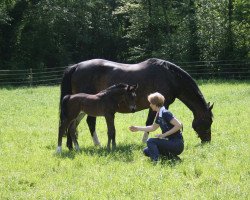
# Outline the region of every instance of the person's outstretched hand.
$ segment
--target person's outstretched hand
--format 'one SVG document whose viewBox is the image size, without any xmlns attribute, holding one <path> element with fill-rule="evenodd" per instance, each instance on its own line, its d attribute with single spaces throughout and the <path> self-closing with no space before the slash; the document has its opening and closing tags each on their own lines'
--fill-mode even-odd
<svg viewBox="0 0 250 200">
<path fill-rule="evenodd" d="M 137 132 L 138 130 L 138 128 L 134 126 L 130 126 L 129 129 L 129 130 L 133 132 Z"/>
</svg>

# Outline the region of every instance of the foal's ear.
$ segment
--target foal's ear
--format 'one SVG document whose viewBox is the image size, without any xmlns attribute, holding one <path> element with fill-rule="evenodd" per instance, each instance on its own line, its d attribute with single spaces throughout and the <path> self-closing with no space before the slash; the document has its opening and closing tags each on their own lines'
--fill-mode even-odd
<svg viewBox="0 0 250 200">
<path fill-rule="evenodd" d="M 134 91 L 138 88 L 138 84 L 134 85 L 131 85 L 133 86 L 128 85 L 127 90 L 130 91 Z"/>
<path fill-rule="evenodd" d="M 138 82 L 137 84 L 132 86 L 133 91 L 134 90 L 137 90 L 138 86 Z"/>
</svg>

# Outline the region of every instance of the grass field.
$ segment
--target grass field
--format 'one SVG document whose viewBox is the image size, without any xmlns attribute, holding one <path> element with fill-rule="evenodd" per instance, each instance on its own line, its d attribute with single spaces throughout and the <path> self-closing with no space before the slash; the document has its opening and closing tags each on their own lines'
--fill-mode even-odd
<svg viewBox="0 0 250 200">
<path fill-rule="evenodd" d="M 27 88 L 0 88 L 0 199 L 112 199 L 165 199 L 250 199 L 250 95 L 250 82 L 220 81 L 199 81 L 199 86 L 207 101 L 214 102 L 214 122 L 212 128 L 212 144 L 200 145 L 200 141 L 192 129 L 191 124 L 193 117 L 191 112 L 178 100 L 169 108 L 184 124 L 185 151 L 181 154 L 181 162 L 164 161 L 156 165 L 152 164 L 147 157 L 142 156 L 142 150 L 145 145 L 141 143 L 142 132 L 132 133 L 127 129 L 131 125 L 144 125 L 147 115 L 147 111 L 143 111 L 133 114 L 117 114 L 115 123 L 117 131 L 117 148 L 115 152 L 107 153 L 105 146 L 107 142 L 106 125 L 103 117 L 97 119 L 97 131 L 104 148 L 98 148 L 94 147 L 84 118 L 79 128 L 80 133 L 79 137 L 80 153 L 67 151 L 65 144 L 66 139 L 63 140 L 63 152 L 61 156 L 55 155 L 57 143 L 59 86 Z"/>
</svg>

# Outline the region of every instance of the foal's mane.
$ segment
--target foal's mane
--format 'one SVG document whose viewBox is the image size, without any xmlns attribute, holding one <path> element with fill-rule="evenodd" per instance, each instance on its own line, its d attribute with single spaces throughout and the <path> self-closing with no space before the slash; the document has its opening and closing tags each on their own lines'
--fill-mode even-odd
<svg viewBox="0 0 250 200">
<path fill-rule="evenodd" d="M 119 90 L 124 89 L 128 86 L 127 85 L 123 83 L 121 83 L 113 85 L 102 91 L 99 93 L 109 93 L 115 90 Z"/>
<path fill-rule="evenodd" d="M 159 59 L 157 59 L 153 58 L 148 61 L 153 65 L 157 65 L 163 67 L 169 71 L 176 77 L 180 80 L 183 81 L 183 86 L 186 86 L 192 88 L 192 89 L 195 93 L 195 95 L 199 96 L 201 100 L 201 102 L 207 109 L 208 107 L 203 95 L 192 77 L 185 71 L 178 66 L 168 61 L 163 60 Z"/>
</svg>

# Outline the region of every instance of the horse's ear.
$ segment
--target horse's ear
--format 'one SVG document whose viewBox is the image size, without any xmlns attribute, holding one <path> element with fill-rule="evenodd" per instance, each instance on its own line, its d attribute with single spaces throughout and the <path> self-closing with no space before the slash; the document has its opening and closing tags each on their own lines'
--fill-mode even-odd
<svg viewBox="0 0 250 200">
<path fill-rule="evenodd" d="M 211 111 L 213 109 L 214 103 L 210 106 L 209 104 L 209 110 Z"/>
</svg>

